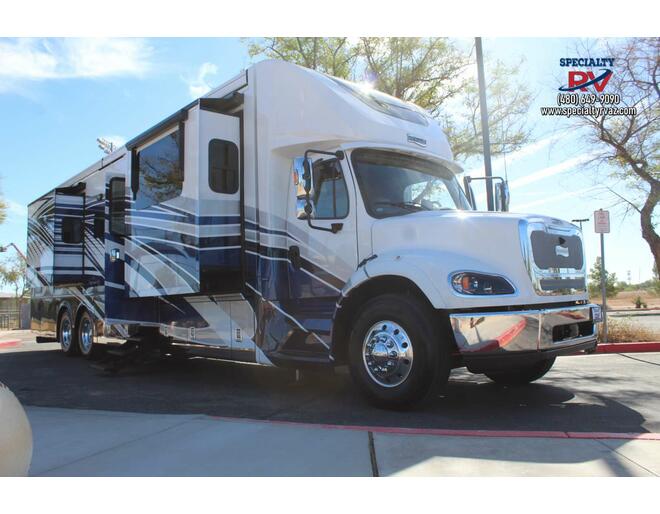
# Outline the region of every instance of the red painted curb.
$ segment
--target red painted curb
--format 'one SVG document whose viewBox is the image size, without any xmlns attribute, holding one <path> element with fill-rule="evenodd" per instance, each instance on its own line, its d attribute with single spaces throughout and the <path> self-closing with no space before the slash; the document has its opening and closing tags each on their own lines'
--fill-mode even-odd
<svg viewBox="0 0 660 514">
<path fill-rule="evenodd" d="M 352 425 L 320 424 L 275 420 L 264 420 L 245 418 L 210 416 L 210 418 L 222 421 L 237 422 L 247 422 L 308 428 L 357 431 L 401 435 L 425 435 L 459 437 L 483 437 L 492 438 L 497 437 L 520 438 L 583 439 L 611 439 L 634 440 L 660 440 L 660 433 L 624 433 L 590 432 L 538 431 L 496 430 L 473 430 L 391 427 Z"/>
<path fill-rule="evenodd" d="M 19 340 L 12 340 L 8 341 L 0 341 L 0 348 L 9 348 L 16 347 L 21 345 L 21 341 Z"/>
<path fill-rule="evenodd" d="M 660 352 L 660 342 L 629 342 L 625 343 L 615 343 L 597 344 L 596 353 L 632 353 L 655 352 Z"/>
</svg>

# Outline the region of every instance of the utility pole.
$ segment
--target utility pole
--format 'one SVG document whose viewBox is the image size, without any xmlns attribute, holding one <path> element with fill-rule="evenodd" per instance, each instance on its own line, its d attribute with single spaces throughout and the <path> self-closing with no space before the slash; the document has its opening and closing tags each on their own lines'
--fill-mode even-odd
<svg viewBox="0 0 660 514">
<path fill-rule="evenodd" d="M 582 223 L 589 221 L 590 218 L 586 218 L 582 219 L 572 219 L 571 221 L 574 223 L 579 223 L 580 229 L 582 232 Z"/>
<path fill-rule="evenodd" d="M 486 91 L 482 44 L 481 38 L 476 36 L 475 40 L 478 75 L 481 121 L 483 143 L 485 174 L 486 179 L 485 181 L 487 197 L 487 207 L 488 211 L 494 211 L 494 206 L 491 159 L 490 145 Z"/>
</svg>

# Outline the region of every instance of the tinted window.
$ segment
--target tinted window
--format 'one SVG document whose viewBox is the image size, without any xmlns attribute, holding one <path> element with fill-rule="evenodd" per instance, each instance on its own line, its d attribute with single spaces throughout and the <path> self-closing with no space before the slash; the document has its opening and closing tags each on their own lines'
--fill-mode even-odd
<svg viewBox="0 0 660 514">
<path fill-rule="evenodd" d="M 239 163 L 238 148 L 234 143 L 218 139 L 214 139 L 209 142 L 209 185 L 212 191 L 220 193 L 233 194 L 238 191 Z"/>
<path fill-rule="evenodd" d="M 105 225 L 105 221 L 103 213 L 96 213 L 94 217 L 94 237 L 98 239 L 103 239 L 104 237 Z"/>
<path fill-rule="evenodd" d="M 180 131 L 177 130 L 143 149 L 137 153 L 137 163 L 139 179 L 139 186 L 135 201 L 135 209 L 144 209 L 152 205 L 161 203 L 181 195 L 183 183 L 183 171 L 180 147 Z"/>
<path fill-rule="evenodd" d="M 114 178 L 110 180 L 109 197 L 109 230 L 111 234 L 122 236 L 126 234 L 125 227 L 125 180 L 122 178 Z"/>
<path fill-rule="evenodd" d="M 348 211 L 348 195 L 344 178 L 339 163 L 336 159 L 330 159 L 315 163 L 313 168 L 313 194 L 312 199 L 314 206 L 314 219 L 335 219 L 347 217 Z"/>
<path fill-rule="evenodd" d="M 81 243 L 82 239 L 82 222 L 81 218 L 67 217 L 62 217 L 62 242 L 69 244 L 77 244 Z"/>
</svg>

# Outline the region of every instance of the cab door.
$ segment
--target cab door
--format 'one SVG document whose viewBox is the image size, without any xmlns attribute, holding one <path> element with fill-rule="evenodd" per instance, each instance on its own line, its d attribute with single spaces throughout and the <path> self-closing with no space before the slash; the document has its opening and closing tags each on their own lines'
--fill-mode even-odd
<svg viewBox="0 0 660 514">
<path fill-rule="evenodd" d="M 295 160 L 292 191 L 288 205 L 287 231 L 289 235 L 289 307 L 291 312 L 306 329 L 328 342 L 335 305 L 345 283 L 357 268 L 358 260 L 356 233 L 356 203 L 355 190 L 345 163 L 334 157 L 313 159 L 310 198 L 312 205 L 312 212 L 308 214 L 305 210 L 306 199 L 301 158 Z"/>
</svg>

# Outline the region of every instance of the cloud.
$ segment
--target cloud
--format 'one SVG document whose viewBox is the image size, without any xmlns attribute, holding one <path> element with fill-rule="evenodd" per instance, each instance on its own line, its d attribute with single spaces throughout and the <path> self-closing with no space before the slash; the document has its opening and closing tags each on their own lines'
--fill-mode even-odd
<svg viewBox="0 0 660 514">
<path fill-rule="evenodd" d="M 6 205 L 6 217 L 5 224 L 26 223 L 28 212 L 27 206 L 12 200 L 5 198 L 4 197 L 4 201 Z"/>
<path fill-rule="evenodd" d="M 212 89 L 212 87 L 209 83 L 209 77 L 217 75 L 218 71 L 218 67 L 214 64 L 205 61 L 200 67 L 196 76 L 188 79 L 184 78 L 184 82 L 188 85 L 189 94 L 194 99 L 199 98 Z"/>
<path fill-rule="evenodd" d="M 97 39 L 67 38 L 65 39 L 16 39 L 0 40 L 0 92 L 18 90 L 23 83 L 57 79 L 94 78 L 121 76 L 141 76 L 148 72 L 151 66 L 149 61 L 152 51 L 143 39 Z"/>
<path fill-rule="evenodd" d="M 552 166 L 547 167 L 524 176 L 509 183 L 511 189 L 520 188 L 539 181 L 570 170 L 588 161 L 594 157 L 590 154 L 584 154 L 564 161 Z"/>
<path fill-rule="evenodd" d="M 550 197 L 546 197 L 540 200 L 529 202 L 525 204 L 515 207 L 515 212 L 522 212 L 526 211 L 531 208 L 550 203 L 554 203 L 560 200 L 576 196 L 582 195 L 589 192 L 593 191 L 599 188 L 599 186 L 591 186 L 593 187 L 584 188 L 579 190 L 561 193 Z"/>
<path fill-rule="evenodd" d="M 555 165 L 550 166 L 528 174 L 515 180 L 509 181 L 509 186 L 510 190 L 523 188 L 529 185 L 565 172 L 567 172 L 590 160 L 594 157 L 593 154 L 583 154 L 561 162 Z M 480 204 L 486 200 L 486 195 L 485 190 L 479 194 L 475 195 L 477 203 Z M 519 209 L 529 206 L 531 204 L 527 204 L 516 208 Z M 531 205 L 539 205 L 532 201 Z"/>
<path fill-rule="evenodd" d="M 517 150 L 506 155 L 506 162 L 508 168 L 514 163 L 538 152 L 539 152 L 566 135 L 564 134 L 557 133 L 524 146 Z M 492 165 L 493 171 L 504 170 L 505 156 L 501 155 L 492 160 Z M 484 168 L 482 164 L 481 166 L 467 171 L 465 175 L 474 176 L 483 175 Z"/>
<path fill-rule="evenodd" d="M 26 206 L 12 200 L 4 200 L 7 205 L 7 212 L 13 214 L 23 217 L 27 216 L 28 211 Z"/>
</svg>

